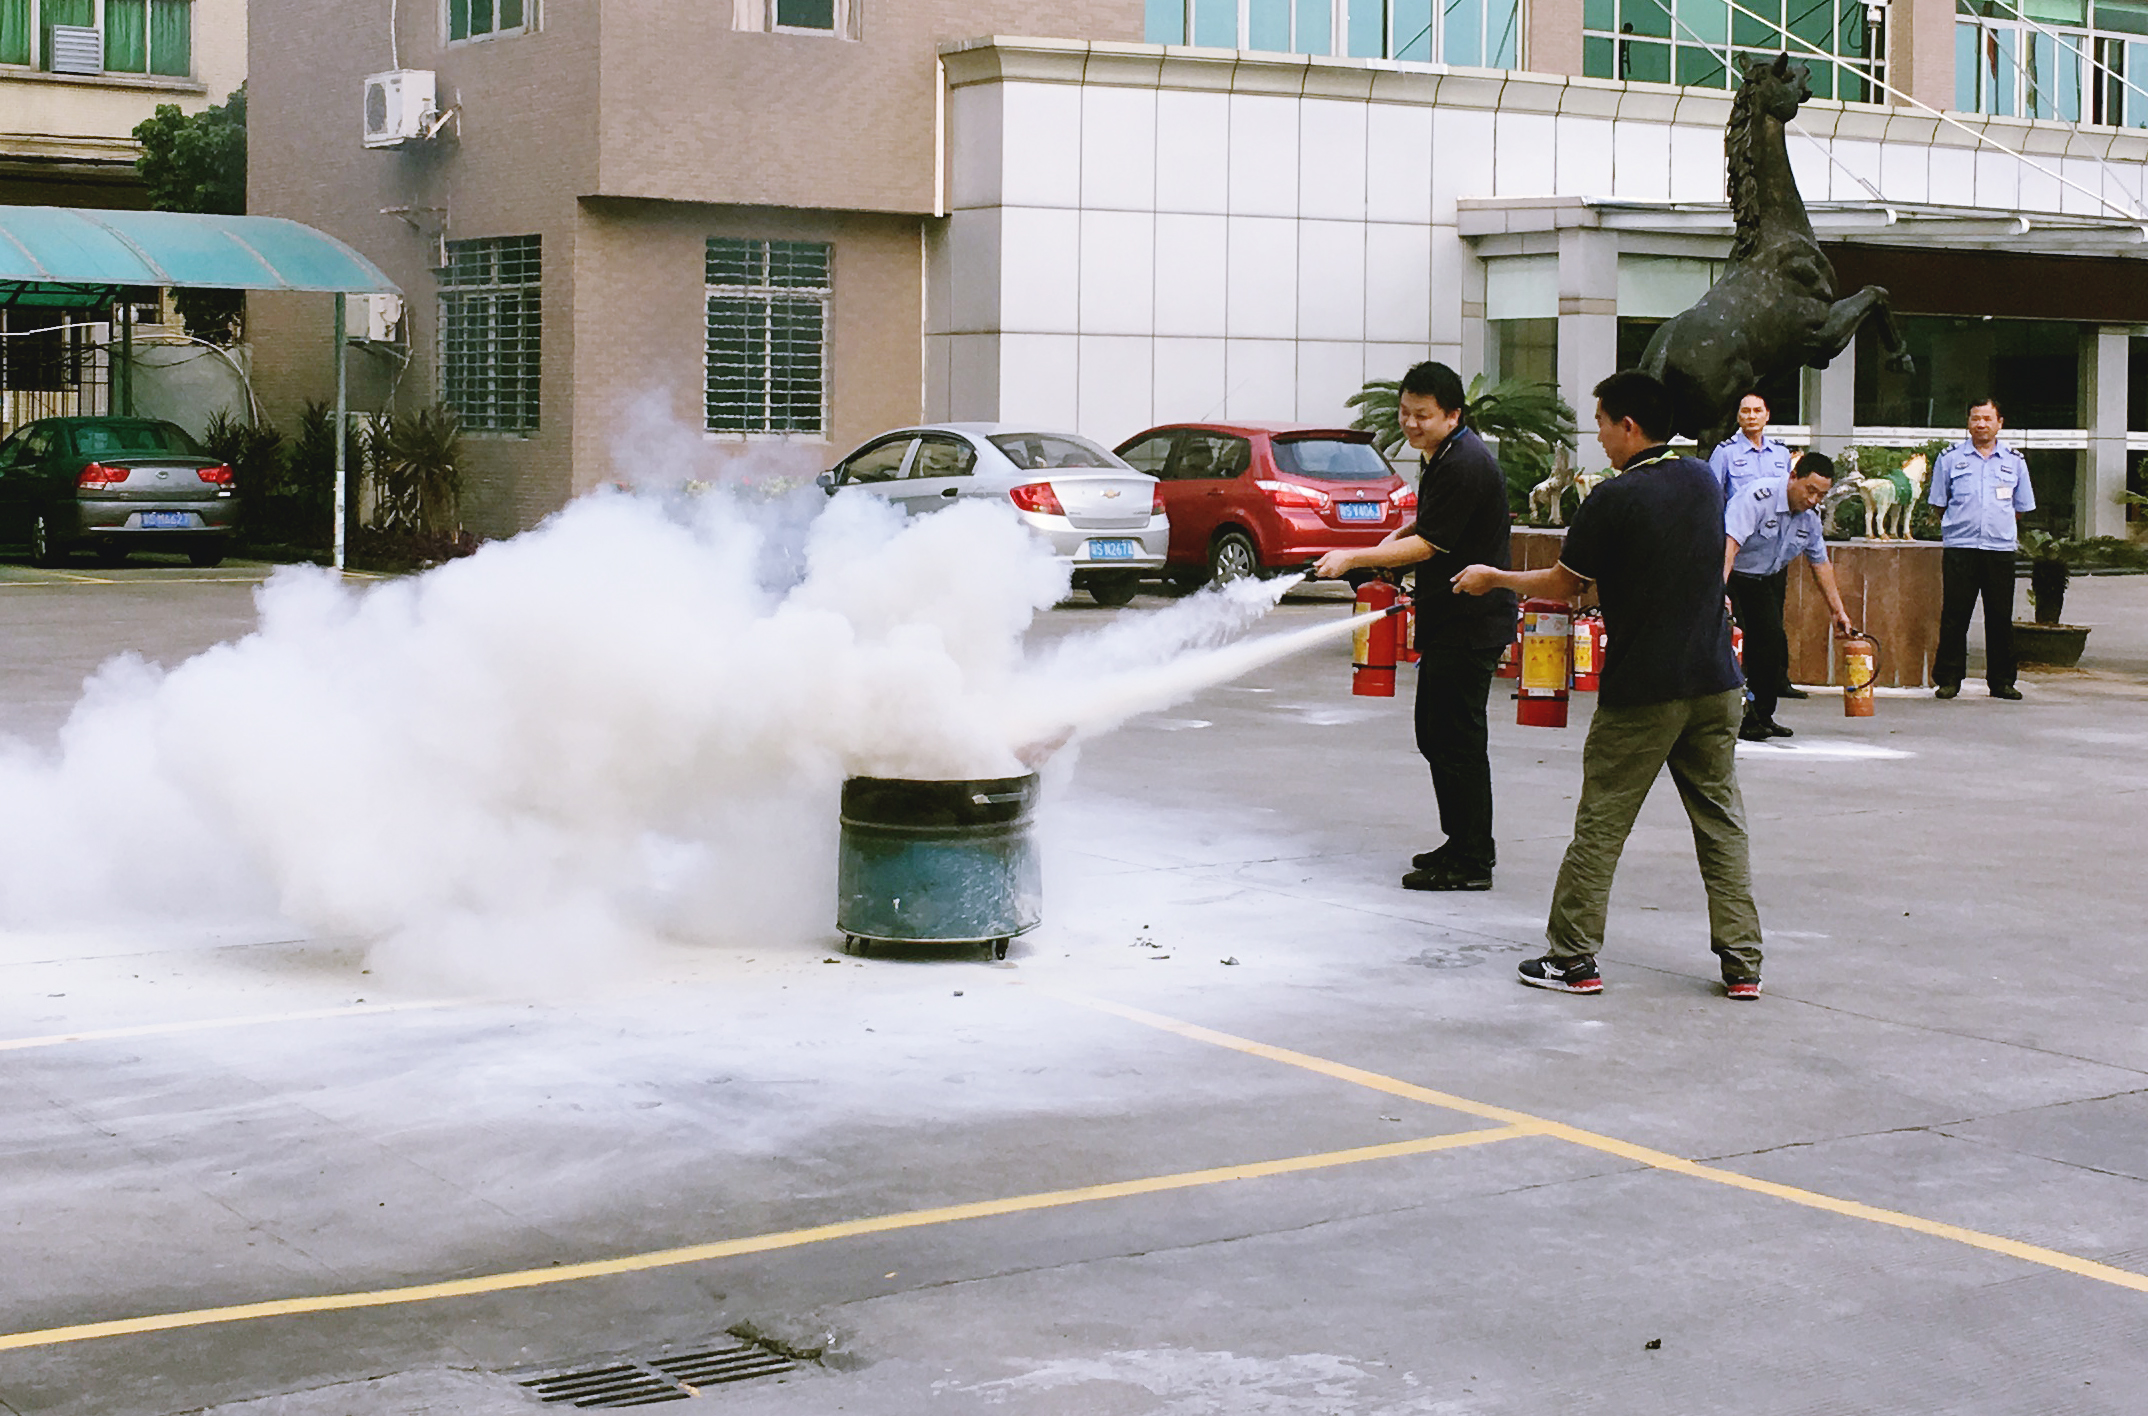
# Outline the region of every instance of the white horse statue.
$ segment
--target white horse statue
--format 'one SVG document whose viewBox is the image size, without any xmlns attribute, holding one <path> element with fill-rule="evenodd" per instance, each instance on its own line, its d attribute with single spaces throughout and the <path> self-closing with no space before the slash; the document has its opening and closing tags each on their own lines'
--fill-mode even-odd
<svg viewBox="0 0 2148 1416">
<path fill-rule="evenodd" d="M 1851 484 L 1863 504 L 1865 515 L 1865 535 L 1871 539 L 1888 540 L 1911 540 L 1911 518 L 1929 477 L 1929 460 L 1920 452 L 1908 460 L 1898 470 L 1873 476 L 1851 478 Z"/>
<path fill-rule="evenodd" d="M 1529 498 L 1531 523 L 1541 526 L 1559 526 L 1563 524 L 1562 502 L 1565 493 L 1576 481 L 1576 472 L 1568 449 L 1562 444 L 1557 449 L 1550 474 L 1532 488 Z"/>
</svg>

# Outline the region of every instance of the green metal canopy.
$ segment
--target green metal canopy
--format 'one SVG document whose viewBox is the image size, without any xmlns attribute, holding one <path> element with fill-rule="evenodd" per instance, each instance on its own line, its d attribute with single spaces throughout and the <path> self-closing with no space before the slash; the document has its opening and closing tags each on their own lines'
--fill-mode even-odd
<svg viewBox="0 0 2148 1416">
<path fill-rule="evenodd" d="M 343 242 L 313 228 L 283 218 L 0 205 L 0 304 L 83 308 L 107 303 L 123 289 L 156 287 L 400 294 L 399 289 L 379 268 Z"/>
</svg>

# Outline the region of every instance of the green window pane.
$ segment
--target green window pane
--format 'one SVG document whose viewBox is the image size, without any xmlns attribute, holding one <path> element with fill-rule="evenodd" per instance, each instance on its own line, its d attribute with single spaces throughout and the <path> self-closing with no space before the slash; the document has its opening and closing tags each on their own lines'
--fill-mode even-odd
<svg viewBox="0 0 2148 1416">
<path fill-rule="evenodd" d="M 2002 116 L 2017 116 L 2017 81 L 2020 71 L 2019 32 L 2014 30 L 1985 29 L 1982 37 L 1983 45 L 1979 68 L 1983 110 Z"/>
<path fill-rule="evenodd" d="M 1588 36 L 1584 38 L 1584 76 L 1603 79 L 1616 78 L 1615 42 L 1607 38 Z"/>
<path fill-rule="evenodd" d="M 191 77 L 191 32 L 192 0 L 150 0 L 150 45 L 151 71 L 160 75 Z"/>
<path fill-rule="evenodd" d="M 1177 45 L 1186 43 L 1184 0 L 1145 0 L 1144 37 L 1146 43 Z"/>
<path fill-rule="evenodd" d="M 1297 0 L 1295 47 L 1297 52 L 1318 55 L 1328 55 L 1333 51 L 1332 8 L 1328 0 Z"/>
<path fill-rule="evenodd" d="M 1779 51 L 1782 46 L 1780 27 L 1783 0 L 1741 0 L 1740 13 L 1733 14 L 1733 43 L 1738 49 L 1751 51 L 1756 55 L 1766 51 Z"/>
<path fill-rule="evenodd" d="M 2083 27 L 2088 23 L 2088 0 L 2015 0 L 2021 12 L 2028 20 L 2048 25 Z"/>
<path fill-rule="evenodd" d="M 497 27 L 501 30 L 518 30 L 524 25 L 524 0 L 497 0 Z"/>
<path fill-rule="evenodd" d="M 1612 31 L 1615 27 L 1615 0 L 1584 0 L 1584 29 L 1592 31 Z"/>
<path fill-rule="evenodd" d="M 1291 0 L 1248 0 L 1246 49 L 1268 52 L 1289 52 L 1291 48 Z"/>
<path fill-rule="evenodd" d="M 1193 16 L 1193 43 L 1198 46 L 1233 49 L 1238 48 L 1238 27 L 1237 0 L 1195 0 Z"/>
<path fill-rule="evenodd" d="M 1728 43 L 1730 10 L 1727 0 L 1676 0 L 1676 14 L 1679 24 L 1677 39 L 1682 43 L 1688 42 L 1717 46 L 1719 50 Z"/>
<path fill-rule="evenodd" d="M 1833 0 L 1789 0 L 1789 28 L 1792 34 L 1824 52 L 1828 51 L 1834 26 Z M 1794 57 L 1810 53 L 1801 46 L 1792 43 L 1790 47 Z"/>
<path fill-rule="evenodd" d="M 1836 69 L 1834 65 L 1816 56 L 1806 55 L 1805 60 L 1810 70 L 1810 87 L 1814 98 L 1831 99 L 1836 96 Z"/>
<path fill-rule="evenodd" d="M 1391 0 L 1393 15 L 1393 52 L 1391 57 L 1429 63 L 1433 56 L 1433 0 Z M 1473 54 L 1481 50 L 1481 42 L 1475 50 L 1464 49 L 1462 57 L 1448 60 L 1452 63 L 1474 65 L 1481 61 Z M 1459 0 L 1466 8 L 1473 0 Z"/>
<path fill-rule="evenodd" d="M 1519 34 L 1520 0 L 1486 0 L 1486 66 L 1507 69 L 1520 67 Z"/>
<path fill-rule="evenodd" d="M 826 288 L 830 282 L 830 246 L 824 243 L 768 241 L 768 285 L 774 288 L 813 289 Z"/>
<path fill-rule="evenodd" d="M 1954 108 L 1962 112 L 1975 112 L 1979 110 L 1977 86 L 1978 41 L 1981 28 L 1973 22 L 1957 22 L 1955 29 L 1955 61 L 1954 65 L 1955 93 Z"/>
<path fill-rule="evenodd" d="M 785 27 L 826 30 L 834 30 L 834 0 L 776 0 L 776 24 Z"/>
<path fill-rule="evenodd" d="M 2129 89 L 2125 93 L 2123 109 L 2125 117 L 2124 127 L 2148 127 L 2148 97 Z M 2148 43 L 2127 43 L 2126 48 L 2125 72 L 2135 84 L 2141 82 L 2140 76 L 2148 75 Z"/>
<path fill-rule="evenodd" d="M 1378 0 L 1352 0 L 1347 9 L 1347 48 L 1349 57 L 1372 58 L 1386 58 L 1385 8 Z"/>
<path fill-rule="evenodd" d="M 1671 33 L 1671 20 L 1666 0 L 1621 0 L 1621 33 L 1650 37 L 1669 37 Z"/>
<path fill-rule="evenodd" d="M 470 31 L 469 0 L 448 0 L 448 32 L 450 40 L 459 40 L 468 38 Z"/>
<path fill-rule="evenodd" d="M 0 63 L 26 65 L 31 62 L 32 53 L 29 0 L 0 0 Z"/>
<path fill-rule="evenodd" d="M 1688 45 L 1680 45 L 1676 52 L 1676 80 L 1680 85 L 1692 87 L 1727 88 L 1728 82 L 1722 56 L 1719 51 L 1714 52 Z"/>
<path fill-rule="evenodd" d="M 493 15 L 493 0 L 469 0 L 470 12 L 470 33 L 474 36 L 492 33 L 495 27 Z"/>
<path fill-rule="evenodd" d="M 769 330 L 769 422 L 771 431 L 818 433 L 822 428 L 825 306 L 817 301 L 781 300 L 770 303 Z"/>
<path fill-rule="evenodd" d="M 2095 9 L 2095 27 L 2101 30 L 2135 34 L 2148 34 L 2148 0 L 2098 0 Z"/>
<path fill-rule="evenodd" d="M 104 67 L 107 71 L 123 73 L 142 73 L 147 71 L 147 0 L 105 0 Z"/>
<path fill-rule="evenodd" d="M 1623 78 L 1631 81 L 1669 83 L 1671 76 L 1671 47 L 1667 44 L 1626 41 L 1623 45 L 1624 51 Z"/>
<path fill-rule="evenodd" d="M 1480 66 L 1484 65 L 1483 0 L 1441 0 L 1442 62 L 1451 65 Z M 1397 57 L 1421 57 L 1413 53 L 1400 53 Z M 1398 28 L 1398 44 L 1405 37 Z"/>
<path fill-rule="evenodd" d="M 705 284 L 722 286 L 757 286 L 762 283 L 768 243 L 728 238 L 712 238 L 707 241 Z"/>
<path fill-rule="evenodd" d="M 710 298 L 707 303 L 706 425 L 712 431 L 761 431 L 766 429 L 767 415 L 763 390 L 767 361 L 765 302 L 755 300 Z"/>
</svg>

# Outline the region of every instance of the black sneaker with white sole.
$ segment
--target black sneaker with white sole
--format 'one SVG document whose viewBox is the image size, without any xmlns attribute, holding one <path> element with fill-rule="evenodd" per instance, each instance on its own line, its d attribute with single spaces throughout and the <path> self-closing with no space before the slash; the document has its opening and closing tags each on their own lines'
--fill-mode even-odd
<svg viewBox="0 0 2148 1416">
<path fill-rule="evenodd" d="M 1518 966 L 1519 979 L 1524 985 L 1579 994 L 1593 994 L 1602 992 L 1602 979 L 1593 958 L 1584 958 L 1561 965 L 1548 955 L 1525 961 Z"/>
</svg>

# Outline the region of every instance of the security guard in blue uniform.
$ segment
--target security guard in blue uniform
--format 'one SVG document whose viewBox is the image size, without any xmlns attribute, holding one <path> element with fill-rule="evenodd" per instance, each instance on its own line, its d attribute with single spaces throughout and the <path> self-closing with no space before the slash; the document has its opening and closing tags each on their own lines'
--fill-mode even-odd
<svg viewBox="0 0 2148 1416">
<path fill-rule="evenodd" d="M 1851 627 L 1827 553 L 1818 508 L 1832 484 L 1835 464 L 1823 454 L 1806 452 L 1783 482 L 1754 484 L 1732 498 L 1725 510 L 1725 580 L 1734 615 L 1745 632 L 1744 663 L 1750 694 L 1738 737 L 1752 742 L 1793 735 L 1791 729 L 1774 722 L 1778 683 L 1787 676 L 1788 645 L 1783 625 L 1787 569 L 1792 559 L 1805 558 L 1827 603 L 1834 626 L 1847 635 Z"/>
<path fill-rule="evenodd" d="M 1740 493 L 1762 483 L 1780 483 L 1790 478 L 1794 455 L 1788 445 L 1765 435 L 1772 411 L 1764 397 L 1754 391 L 1741 398 L 1737 411 L 1738 433 L 1718 444 L 1709 457 L 1709 465 L 1724 493 L 1726 506 Z M 1786 658 L 1781 680 L 1773 685 L 1776 697 L 1804 699 L 1808 694 L 1788 682 Z M 1777 573 L 1772 591 L 1779 603 L 1787 595 L 1785 574 Z M 1754 629 L 1741 618 L 1740 624 L 1750 636 Z M 1745 668 L 1749 681 L 1753 674 L 1750 662 Z"/>
<path fill-rule="evenodd" d="M 1967 411 L 1968 440 L 1946 449 L 1933 467 L 1928 498 L 1931 505 L 1942 508 L 1942 609 L 1940 631 L 1932 672 L 1939 699 L 1955 698 L 1967 670 L 1967 625 L 1980 595 L 1984 607 L 1988 688 L 1993 698 L 2020 700 L 2013 648 L 2012 613 L 2019 516 L 2036 508 L 2030 472 L 2021 453 L 1997 441 L 2004 422 L 1996 400 L 1979 398 Z"/>
</svg>

